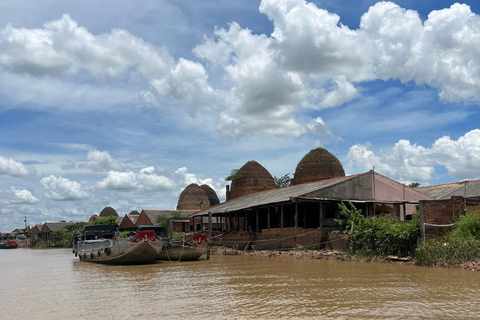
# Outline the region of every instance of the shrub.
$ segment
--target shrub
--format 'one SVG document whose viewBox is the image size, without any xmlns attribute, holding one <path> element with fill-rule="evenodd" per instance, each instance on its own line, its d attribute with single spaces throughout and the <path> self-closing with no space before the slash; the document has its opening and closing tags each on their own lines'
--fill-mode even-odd
<svg viewBox="0 0 480 320">
<path fill-rule="evenodd" d="M 465 216 L 457 220 L 455 228 L 445 234 L 445 241 L 432 241 L 420 244 L 415 253 L 416 264 L 424 266 L 440 266 L 457 265 L 462 263 L 480 258 L 480 213 L 476 212 Z"/>
<path fill-rule="evenodd" d="M 346 219 L 336 221 L 341 225 L 345 227 L 344 233 L 349 235 L 349 248 L 352 253 L 367 256 L 372 256 L 377 255 L 382 256 L 389 255 L 408 256 L 414 254 L 417 244 L 417 240 L 420 234 L 419 219 L 419 214 L 413 216 L 412 220 L 403 222 L 387 216 L 381 217 L 365 218 L 360 209 L 356 209 L 352 203 L 349 203 L 349 207 L 342 202 L 339 206 L 341 215 Z"/>
</svg>

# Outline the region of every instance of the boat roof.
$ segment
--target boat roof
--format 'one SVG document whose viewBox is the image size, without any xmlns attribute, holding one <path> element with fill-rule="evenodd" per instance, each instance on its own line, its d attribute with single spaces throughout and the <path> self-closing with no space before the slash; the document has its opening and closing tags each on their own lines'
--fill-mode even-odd
<svg viewBox="0 0 480 320">
<path fill-rule="evenodd" d="M 83 227 L 83 231 L 114 231 L 117 229 L 117 225 L 115 224 L 111 224 L 107 225 L 87 225 Z"/>
<path fill-rule="evenodd" d="M 164 227 L 159 225 L 140 225 L 137 227 L 137 231 L 142 230 L 148 230 L 163 231 L 164 229 Z"/>
</svg>

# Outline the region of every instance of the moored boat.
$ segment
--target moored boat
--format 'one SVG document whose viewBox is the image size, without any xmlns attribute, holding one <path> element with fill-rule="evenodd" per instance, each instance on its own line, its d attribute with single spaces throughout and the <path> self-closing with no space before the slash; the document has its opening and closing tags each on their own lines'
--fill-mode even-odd
<svg viewBox="0 0 480 320">
<path fill-rule="evenodd" d="M 82 261 L 112 264 L 136 264 L 153 262 L 163 248 L 163 240 L 152 230 L 145 230 L 139 231 L 133 236 L 123 239 L 118 239 L 116 225 L 91 225 L 85 226 L 81 234 L 77 234 L 72 240 L 73 252 Z"/>
<path fill-rule="evenodd" d="M 187 261 L 196 260 L 206 253 L 207 246 L 206 235 L 202 234 L 197 234 L 191 236 L 185 240 L 177 241 L 170 239 L 164 241 L 164 248 L 159 254 L 157 258 L 158 260 L 177 261 Z"/>
<path fill-rule="evenodd" d="M 0 249 L 13 249 L 18 248 L 18 245 L 16 241 L 14 240 L 9 240 L 11 241 L 0 242 Z"/>
</svg>

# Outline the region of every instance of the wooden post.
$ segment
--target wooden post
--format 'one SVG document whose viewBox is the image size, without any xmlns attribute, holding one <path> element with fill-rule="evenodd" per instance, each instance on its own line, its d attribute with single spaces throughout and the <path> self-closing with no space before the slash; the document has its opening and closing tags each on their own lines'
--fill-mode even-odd
<svg viewBox="0 0 480 320">
<path fill-rule="evenodd" d="M 171 218 L 168 220 L 169 226 L 169 237 L 172 238 L 173 238 L 173 218 Z"/>
<path fill-rule="evenodd" d="M 271 220 L 270 211 L 270 207 L 268 207 L 267 210 L 267 224 L 268 234 L 267 238 L 269 237 L 270 233 L 270 226 Z"/>
<path fill-rule="evenodd" d="M 212 213 L 210 212 L 208 212 L 208 217 L 209 231 L 209 235 L 207 246 L 207 254 L 206 259 L 209 260 L 210 258 L 211 243 L 212 235 Z"/>
<path fill-rule="evenodd" d="M 324 208 L 322 204 L 323 203 L 319 203 L 319 226 L 320 230 L 319 241 L 319 248 L 317 249 L 320 249 L 320 245 L 322 241 L 323 235 L 323 228 L 324 214 Z"/>
<path fill-rule="evenodd" d="M 259 224 L 259 220 L 258 207 L 256 210 L 256 229 L 257 231 L 255 232 L 259 233 L 260 231 Z"/>
<path fill-rule="evenodd" d="M 294 240 L 294 250 L 296 247 L 297 234 L 298 222 L 298 202 L 295 202 L 295 213 L 294 222 L 295 227 L 294 234 L 295 235 Z"/>
<path fill-rule="evenodd" d="M 281 236 L 283 236 L 283 232 L 284 220 L 284 205 L 281 205 Z"/>
<path fill-rule="evenodd" d="M 425 221 L 426 223 L 425 215 L 425 211 L 424 204 L 421 200 L 419 203 L 420 225 L 420 228 L 421 238 L 425 243 Z"/>
<path fill-rule="evenodd" d="M 303 213 L 304 225 L 304 229 L 308 228 L 307 227 L 307 220 L 306 207 L 304 202 L 303 207 Z"/>
</svg>

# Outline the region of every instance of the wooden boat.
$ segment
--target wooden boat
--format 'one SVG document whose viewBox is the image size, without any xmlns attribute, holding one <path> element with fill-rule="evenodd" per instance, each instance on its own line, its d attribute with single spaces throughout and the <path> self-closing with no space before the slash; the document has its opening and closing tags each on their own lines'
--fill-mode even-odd
<svg viewBox="0 0 480 320">
<path fill-rule="evenodd" d="M 164 248 L 159 254 L 157 258 L 158 260 L 177 261 L 187 261 L 196 260 L 206 253 L 207 246 L 206 235 L 202 234 L 196 234 L 198 235 L 193 235 L 185 240 L 181 241 L 177 241 L 170 239 L 164 241 Z"/>
<path fill-rule="evenodd" d="M 136 232 L 133 236 L 123 239 L 118 239 L 116 225 L 91 225 L 85 226 L 81 234 L 77 234 L 72 240 L 73 252 L 82 261 L 112 264 L 136 264 L 153 262 L 163 248 L 163 240 L 152 230 L 144 230 Z"/>
<path fill-rule="evenodd" d="M 0 242 L 0 249 L 14 249 L 18 248 L 18 244 L 13 240 L 9 240 L 11 241 Z"/>
</svg>

